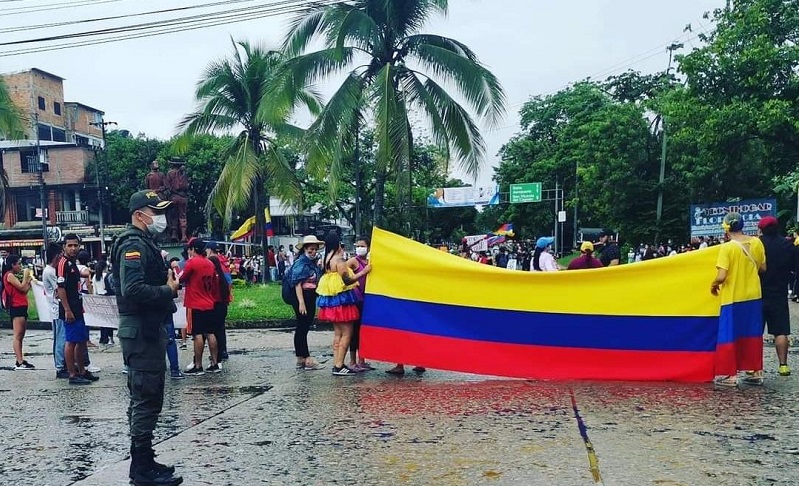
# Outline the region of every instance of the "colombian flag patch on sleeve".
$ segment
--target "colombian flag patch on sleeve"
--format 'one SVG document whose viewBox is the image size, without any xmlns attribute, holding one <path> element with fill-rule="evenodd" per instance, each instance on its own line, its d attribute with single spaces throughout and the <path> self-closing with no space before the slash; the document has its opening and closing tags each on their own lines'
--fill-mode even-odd
<svg viewBox="0 0 799 486">
<path fill-rule="evenodd" d="M 125 260 L 139 260 L 141 255 L 140 252 L 136 251 L 130 251 L 125 253 Z"/>
</svg>

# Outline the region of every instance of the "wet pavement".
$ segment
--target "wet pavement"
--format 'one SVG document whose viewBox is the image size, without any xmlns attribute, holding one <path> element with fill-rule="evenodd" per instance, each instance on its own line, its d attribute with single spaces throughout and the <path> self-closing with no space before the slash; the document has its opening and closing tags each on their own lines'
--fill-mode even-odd
<svg viewBox="0 0 799 486">
<path fill-rule="evenodd" d="M 315 484 L 414 485 L 492 485 L 519 484 L 596 485 L 725 485 L 796 484 L 799 480 L 799 373 L 792 377 L 778 377 L 773 349 L 766 347 L 767 376 L 764 388 L 716 389 L 711 385 L 644 383 L 564 383 L 519 381 L 435 371 L 419 376 L 411 372 L 400 378 L 383 373 L 390 365 L 356 377 L 332 377 L 329 370 L 302 372 L 293 369 L 292 334 L 275 330 L 230 331 L 231 358 L 222 374 L 167 381 L 165 409 L 156 432 L 159 461 L 176 465 L 187 485 Z M 92 362 L 102 368 L 100 381 L 87 387 L 72 387 L 53 376 L 50 332 L 30 330 L 25 342 L 29 360 L 39 368 L 32 372 L 14 371 L 9 330 L 0 330 L 0 423 L 3 438 L 0 453 L 0 477 L 5 485 L 128 485 L 127 397 L 119 347 L 92 350 Z M 319 330 L 310 334 L 312 353 L 327 354 L 333 333 Z M 793 347 L 791 357 L 799 367 L 799 349 Z M 181 351 L 182 366 L 189 362 L 189 351 Z"/>
</svg>

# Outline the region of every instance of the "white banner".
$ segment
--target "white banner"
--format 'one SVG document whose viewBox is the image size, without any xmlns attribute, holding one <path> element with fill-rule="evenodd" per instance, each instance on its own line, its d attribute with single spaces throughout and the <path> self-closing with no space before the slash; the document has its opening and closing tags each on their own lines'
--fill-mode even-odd
<svg viewBox="0 0 799 486">
<path fill-rule="evenodd" d="M 89 327 L 118 329 L 119 323 L 119 315 L 115 296 L 91 295 L 83 294 L 84 316 L 85 323 Z M 34 279 L 32 286 L 40 322 L 52 322 L 53 318 L 51 307 L 42 282 Z M 178 310 L 173 314 L 175 328 L 186 328 L 187 323 L 186 316 L 186 310 L 183 304 L 183 291 L 179 291 L 179 296 L 174 300 Z"/>
</svg>

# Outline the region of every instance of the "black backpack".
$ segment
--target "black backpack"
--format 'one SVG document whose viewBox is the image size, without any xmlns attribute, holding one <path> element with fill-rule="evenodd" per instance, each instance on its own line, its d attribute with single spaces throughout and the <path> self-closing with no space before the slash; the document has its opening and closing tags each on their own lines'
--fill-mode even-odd
<svg viewBox="0 0 799 486">
<path fill-rule="evenodd" d="M 296 294 L 295 285 L 291 285 L 292 277 L 292 271 L 295 267 L 293 266 L 288 269 L 283 277 L 282 282 L 282 293 L 281 295 L 284 302 L 289 305 L 298 305 L 298 299 Z"/>
</svg>

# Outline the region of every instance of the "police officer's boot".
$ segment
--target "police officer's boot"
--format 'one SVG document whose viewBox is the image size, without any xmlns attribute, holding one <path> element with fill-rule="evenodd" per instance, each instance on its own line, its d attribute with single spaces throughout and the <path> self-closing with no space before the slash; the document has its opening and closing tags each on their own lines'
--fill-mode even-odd
<svg viewBox="0 0 799 486">
<path fill-rule="evenodd" d="M 131 454 L 131 458 L 133 458 L 135 452 L 144 456 L 148 456 L 149 461 L 151 461 L 154 468 L 155 469 L 163 473 L 174 474 L 175 470 L 175 466 L 169 466 L 159 463 L 154 460 L 155 456 L 155 453 L 151 446 L 138 448 L 131 446 L 130 452 Z M 133 460 L 131 460 L 131 465 L 129 471 L 129 477 L 133 479 Z"/>
<path fill-rule="evenodd" d="M 163 469 L 156 466 L 151 448 L 131 448 L 131 463 L 130 478 L 132 483 L 136 486 L 178 486 L 183 482 L 183 478 L 178 476 L 173 476 L 173 472 L 169 472 L 169 467 L 161 465 Z"/>
</svg>

